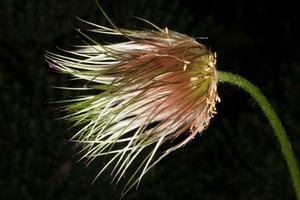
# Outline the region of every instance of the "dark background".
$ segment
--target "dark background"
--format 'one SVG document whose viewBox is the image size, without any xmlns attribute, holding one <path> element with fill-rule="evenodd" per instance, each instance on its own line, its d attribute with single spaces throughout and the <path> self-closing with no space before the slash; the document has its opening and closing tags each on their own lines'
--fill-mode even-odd
<svg viewBox="0 0 300 200">
<path fill-rule="evenodd" d="M 93 0 L 45 1 L 31 0 L 27 1 L 9 0 L 1 0 L 0 5 L 0 143 L 0 199 L 119 199 L 122 185 L 114 189 L 109 171 L 103 173 L 93 186 L 92 181 L 101 168 L 102 162 L 96 162 L 86 167 L 83 161 L 75 163 L 80 157 L 72 143 L 66 142 L 74 132 L 66 121 L 55 121 L 61 114 L 58 108 L 50 102 L 69 98 L 73 93 L 68 91 L 53 89 L 52 86 L 72 85 L 67 76 L 55 73 L 47 67 L 44 57 L 45 50 L 59 52 L 55 47 L 69 48 L 71 44 L 82 44 L 72 26 L 81 27 L 75 16 L 103 25 L 108 25 Z M 298 160 L 300 162 L 300 128 L 299 124 L 300 76 L 300 61 L 299 18 L 296 4 L 288 1 L 267 3 L 263 1 L 199 1 L 175 0 L 169 1 L 123 0 L 117 1 L 101 0 L 101 5 L 116 24 L 122 27 L 138 28 L 147 26 L 130 17 L 138 16 L 149 20 L 161 27 L 167 26 L 171 29 L 195 37 L 207 36 L 206 45 L 218 54 L 218 69 L 240 74 L 259 86 L 274 107 L 285 126 Z M 237 199 L 246 200 L 251 199 L 268 200 L 295 199 L 292 183 L 278 143 L 269 124 L 254 101 L 243 91 L 231 86 L 220 84 L 218 89 L 222 102 L 217 106 L 218 113 L 202 136 L 197 137 L 188 145 L 173 153 L 162 161 L 145 176 L 138 190 L 133 189 L 124 199 L 202 199 Z"/>
</svg>

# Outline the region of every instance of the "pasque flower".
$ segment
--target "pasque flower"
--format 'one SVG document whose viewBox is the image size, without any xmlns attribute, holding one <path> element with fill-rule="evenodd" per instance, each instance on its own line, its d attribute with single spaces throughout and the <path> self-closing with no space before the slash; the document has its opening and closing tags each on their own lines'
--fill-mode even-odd
<svg viewBox="0 0 300 200">
<path fill-rule="evenodd" d="M 101 44 L 90 39 L 90 44 L 78 47 L 71 51 L 64 50 L 64 55 L 47 52 L 46 57 L 50 67 L 81 80 L 85 80 L 85 84 L 80 88 L 73 88 L 83 90 L 94 90 L 85 95 L 67 101 L 66 109 L 70 114 L 65 117 L 75 122 L 80 129 L 71 140 L 83 146 L 84 157 L 91 160 L 99 156 L 110 156 L 110 160 L 104 166 L 100 173 L 109 166 L 113 165 L 114 179 L 118 182 L 134 161 L 140 162 L 138 169 L 133 173 L 126 187 L 129 188 L 139 181 L 144 174 L 161 159 L 171 152 L 185 145 L 208 126 L 210 120 L 216 112 L 216 103 L 220 100 L 217 93 L 216 62 L 216 54 L 212 52 L 193 38 L 167 29 L 161 29 L 153 25 L 156 30 L 128 30 L 115 27 L 110 28 L 86 22 L 94 27 L 93 32 L 125 37 L 128 41 L 114 44 Z M 162 152 L 157 150 L 164 144 L 180 135 L 182 140 Z M 145 155 L 142 160 L 135 159 L 141 154 Z"/>
<path fill-rule="evenodd" d="M 284 128 L 270 103 L 257 87 L 243 77 L 226 72 L 216 71 L 216 55 L 195 39 L 179 33 L 160 28 L 147 21 L 156 30 L 129 30 L 116 27 L 107 16 L 98 3 L 96 2 L 104 15 L 110 22 L 113 28 L 98 25 L 88 22 L 93 27 L 92 31 L 101 34 L 124 37 L 128 41 L 114 44 L 103 44 L 94 40 L 78 29 L 80 33 L 88 39 L 90 44 L 78 46 L 73 50 L 62 50 L 63 54 L 46 53 L 46 58 L 50 67 L 72 76 L 77 80 L 85 81 L 82 87 L 64 89 L 87 90 L 86 95 L 63 101 L 68 114 L 64 117 L 74 122 L 74 126 L 80 127 L 78 132 L 70 139 L 82 146 L 83 157 L 90 161 L 100 156 L 110 157 L 97 176 L 110 166 L 113 166 L 112 173 L 117 183 L 127 173 L 130 177 L 124 189 L 125 193 L 132 187 L 139 182 L 146 172 L 169 153 L 185 145 L 204 130 L 209 124 L 210 120 L 216 112 L 216 103 L 220 101 L 217 92 L 217 81 L 233 84 L 248 92 L 256 101 L 269 121 L 279 142 L 290 173 L 298 200 L 300 200 L 300 172 L 297 161 Z M 170 142 L 169 146 L 162 152 L 161 148 L 166 142 Z M 137 170 L 129 170 L 130 166 L 137 164 Z M 179 136 L 181 140 L 172 140 Z"/>
</svg>

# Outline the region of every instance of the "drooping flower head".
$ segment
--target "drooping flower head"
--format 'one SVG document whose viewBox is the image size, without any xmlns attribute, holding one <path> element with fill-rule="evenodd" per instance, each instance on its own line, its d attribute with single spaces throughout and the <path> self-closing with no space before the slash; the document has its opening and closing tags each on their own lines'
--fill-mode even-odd
<svg viewBox="0 0 300 200">
<path fill-rule="evenodd" d="M 90 45 L 80 46 L 76 49 L 71 51 L 65 51 L 67 56 L 47 52 L 46 57 L 50 67 L 71 75 L 82 80 L 86 80 L 86 84 L 79 89 L 95 90 L 93 94 L 88 94 L 68 101 L 67 110 L 71 113 L 66 117 L 82 128 L 71 138 L 83 146 L 84 157 L 92 160 L 99 156 L 111 155 L 110 159 L 102 169 L 99 174 L 109 166 L 113 165 L 114 179 L 118 182 L 139 155 L 147 155 L 141 160 L 138 168 L 129 180 L 125 188 L 129 188 L 139 181 L 148 170 L 169 153 L 183 146 L 204 130 L 208 125 L 211 119 L 216 112 L 216 104 L 219 100 L 217 93 L 216 60 L 216 54 L 207 49 L 203 44 L 198 43 L 195 39 L 179 33 L 157 27 L 153 25 L 156 30 L 128 30 L 115 27 L 110 28 L 86 22 L 94 27 L 93 31 L 101 34 L 118 35 L 123 36 L 129 41 L 112 44 L 101 44 L 92 40 Z M 158 153 L 158 149 L 165 143 L 180 135 L 184 139 L 178 143 L 175 143 L 165 151 Z M 142 153 L 147 150 L 146 154 Z"/>
</svg>

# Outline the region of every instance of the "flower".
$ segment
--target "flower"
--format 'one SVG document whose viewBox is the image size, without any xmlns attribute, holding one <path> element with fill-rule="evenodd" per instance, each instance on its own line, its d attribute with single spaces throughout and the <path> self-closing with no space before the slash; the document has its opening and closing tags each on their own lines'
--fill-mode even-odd
<svg viewBox="0 0 300 200">
<path fill-rule="evenodd" d="M 113 165 L 114 180 L 118 182 L 128 169 L 131 164 L 138 160 L 138 156 L 146 151 L 146 157 L 140 163 L 138 168 L 133 174 L 125 187 L 127 190 L 140 181 L 144 174 L 160 160 L 171 152 L 185 145 L 208 126 L 210 120 L 216 112 L 216 103 L 220 100 L 217 93 L 216 60 L 216 54 L 207 49 L 203 44 L 198 43 L 195 39 L 173 31 L 159 28 L 152 24 L 157 30 L 131 30 L 116 28 L 110 28 L 86 22 L 94 27 L 94 32 L 116 36 L 124 36 L 128 41 L 119 43 L 102 45 L 89 38 L 93 44 L 78 47 L 71 51 L 64 50 L 67 55 L 61 55 L 47 52 L 46 57 L 50 67 L 73 76 L 81 80 L 85 80 L 86 84 L 79 89 L 93 90 L 95 94 L 88 94 L 68 101 L 66 108 L 70 113 L 66 118 L 74 121 L 76 126 L 82 127 L 74 136 L 72 140 L 82 145 L 85 158 L 92 160 L 99 156 L 111 156 L 98 175 L 109 166 Z M 185 138 L 157 156 L 159 147 L 180 135 L 186 136 Z"/>
</svg>

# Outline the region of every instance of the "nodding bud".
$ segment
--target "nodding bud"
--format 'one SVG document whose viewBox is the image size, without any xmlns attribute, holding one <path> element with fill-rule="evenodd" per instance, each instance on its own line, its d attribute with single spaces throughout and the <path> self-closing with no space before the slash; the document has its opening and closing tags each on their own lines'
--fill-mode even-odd
<svg viewBox="0 0 300 200">
<path fill-rule="evenodd" d="M 125 188 L 129 188 L 139 181 L 144 174 L 161 159 L 171 152 L 183 146 L 206 128 L 216 111 L 216 103 L 220 101 L 217 92 L 216 61 L 216 54 L 207 49 L 204 45 L 198 42 L 194 38 L 166 29 L 148 30 L 129 30 L 117 28 L 110 28 L 86 22 L 95 27 L 93 31 L 101 34 L 120 35 L 126 37 L 128 41 L 119 43 L 103 45 L 92 40 L 90 45 L 80 46 L 72 51 L 64 51 L 65 55 L 47 53 L 46 58 L 50 67 L 71 75 L 79 79 L 86 80 L 86 84 L 81 88 L 75 89 L 94 90 L 94 92 L 68 101 L 67 110 L 71 113 L 67 117 L 81 127 L 71 140 L 83 145 L 84 157 L 91 160 L 102 155 L 111 155 L 111 159 L 103 168 L 99 174 L 110 165 L 114 165 L 113 174 L 117 183 L 134 161 L 141 163 Z M 166 142 L 183 134 L 183 140 L 163 152 L 158 153 L 157 149 Z M 145 158 L 141 161 L 135 160 L 142 151 L 149 151 Z"/>
</svg>

